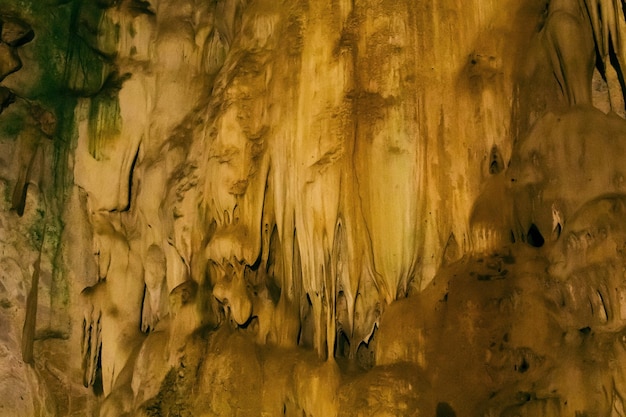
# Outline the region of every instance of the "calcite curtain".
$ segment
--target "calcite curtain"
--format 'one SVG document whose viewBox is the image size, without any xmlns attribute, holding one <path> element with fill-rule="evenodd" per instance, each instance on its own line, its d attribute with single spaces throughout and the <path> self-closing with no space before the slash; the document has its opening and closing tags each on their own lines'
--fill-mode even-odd
<svg viewBox="0 0 626 417">
<path fill-rule="evenodd" d="M 626 6 L 619 0 L 27 0 L 3 0 L 0 7 L 0 306 L 1 414 L 20 416 L 364 416 L 626 416 L 626 287 L 624 283 L 626 236 L 626 122 L 624 68 L 626 64 Z"/>
</svg>

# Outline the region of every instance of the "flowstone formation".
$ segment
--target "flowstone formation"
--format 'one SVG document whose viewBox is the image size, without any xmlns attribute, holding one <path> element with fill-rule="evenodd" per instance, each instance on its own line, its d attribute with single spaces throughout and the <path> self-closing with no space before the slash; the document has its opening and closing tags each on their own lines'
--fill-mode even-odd
<svg viewBox="0 0 626 417">
<path fill-rule="evenodd" d="M 624 79 L 626 20 L 623 3 L 616 0 L 476 0 L 468 1 L 350 0 L 5 0 L 0 6 L 0 183 L 3 193 L 0 221 L 0 370 L 0 414 L 20 416 L 484 416 L 626 416 L 626 116 Z"/>
</svg>

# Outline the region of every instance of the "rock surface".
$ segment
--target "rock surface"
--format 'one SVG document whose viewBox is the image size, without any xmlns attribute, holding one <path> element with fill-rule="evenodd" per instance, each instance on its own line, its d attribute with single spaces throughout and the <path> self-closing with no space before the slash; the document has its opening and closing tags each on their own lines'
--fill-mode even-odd
<svg viewBox="0 0 626 417">
<path fill-rule="evenodd" d="M 67 416 L 301 416 L 626 416 L 624 259 L 626 206 L 624 183 L 624 80 L 626 21 L 621 3 L 615 0 L 329 1 L 223 0 L 5 1 L 0 7 L 0 207 L 0 317 L 3 412 L 8 415 Z"/>
</svg>

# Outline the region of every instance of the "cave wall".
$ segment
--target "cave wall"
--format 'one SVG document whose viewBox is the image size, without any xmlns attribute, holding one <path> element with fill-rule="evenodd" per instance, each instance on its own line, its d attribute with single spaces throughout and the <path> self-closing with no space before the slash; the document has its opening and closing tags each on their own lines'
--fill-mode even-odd
<svg viewBox="0 0 626 417">
<path fill-rule="evenodd" d="M 586 0 L 363 1 L 129 0 L 8 0 L 0 6 L 0 145 L 2 276 L 3 363 L 8 376 L 2 384 L 7 414 L 30 415 L 432 415 L 623 415 L 620 349 L 622 322 L 621 305 L 624 110 L 622 63 L 625 18 L 621 2 Z M 601 361 L 592 373 L 585 363 Z M 601 385 L 604 394 L 589 394 Z"/>
</svg>

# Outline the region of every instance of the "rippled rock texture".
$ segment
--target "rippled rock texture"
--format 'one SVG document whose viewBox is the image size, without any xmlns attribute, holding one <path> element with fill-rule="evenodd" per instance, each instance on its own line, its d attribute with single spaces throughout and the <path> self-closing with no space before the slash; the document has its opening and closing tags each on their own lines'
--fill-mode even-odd
<svg viewBox="0 0 626 417">
<path fill-rule="evenodd" d="M 626 416 L 626 296 L 624 283 L 626 236 L 624 80 L 626 21 L 623 4 L 616 0 L 483 0 L 461 1 L 355 0 L 5 0 L 0 7 L 0 184 L 3 192 L 0 216 L 0 327 L 1 397 L 0 414 L 32 416 L 366 416 Z"/>
</svg>

